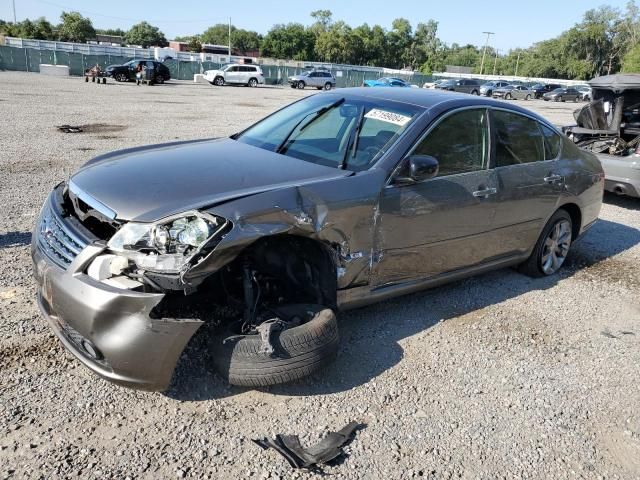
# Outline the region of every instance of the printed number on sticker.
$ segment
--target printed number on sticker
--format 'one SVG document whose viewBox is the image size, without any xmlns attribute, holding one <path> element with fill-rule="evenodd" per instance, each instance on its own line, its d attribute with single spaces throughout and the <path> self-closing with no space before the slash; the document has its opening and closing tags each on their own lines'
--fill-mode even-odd
<svg viewBox="0 0 640 480">
<path fill-rule="evenodd" d="M 411 117 L 406 116 L 399 114 L 383 110 L 377 109 L 371 109 L 364 117 L 374 119 L 385 122 L 394 124 L 400 126 L 404 126 L 410 121 Z"/>
</svg>

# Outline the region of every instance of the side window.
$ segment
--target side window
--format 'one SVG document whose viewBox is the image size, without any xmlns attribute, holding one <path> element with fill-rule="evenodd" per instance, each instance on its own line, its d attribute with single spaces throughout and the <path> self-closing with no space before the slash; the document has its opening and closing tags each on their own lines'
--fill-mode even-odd
<svg viewBox="0 0 640 480">
<path fill-rule="evenodd" d="M 545 160 L 542 135 L 537 122 L 527 117 L 518 114 L 501 111 L 492 111 L 492 129 L 495 133 L 495 149 L 496 167 L 524 164 Z"/>
<path fill-rule="evenodd" d="M 560 144 L 561 140 L 559 135 L 545 125 L 539 124 L 544 138 L 545 160 L 552 160 L 557 158 L 560 152 Z"/>
<path fill-rule="evenodd" d="M 438 176 L 443 176 L 487 169 L 488 163 L 488 133 L 486 109 L 471 109 L 452 114 L 441 121 L 421 142 L 412 154 L 427 155 L 435 157 L 439 163 L 439 171 Z"/>
</svg>

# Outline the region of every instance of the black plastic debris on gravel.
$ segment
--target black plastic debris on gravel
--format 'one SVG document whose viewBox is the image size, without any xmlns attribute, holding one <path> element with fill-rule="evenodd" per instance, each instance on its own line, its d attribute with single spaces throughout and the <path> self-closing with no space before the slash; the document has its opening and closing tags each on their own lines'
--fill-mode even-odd
<svg viewBox="0 0 640 480">
<path fill-rule="evenodd" d="M 317 465 L 334 463 L 339 457 L 344 456 L 344 452 L 341 448 L 353 440 L 357 431 L 366 427 L 366 425 L 355 422 L 351 422 L 337 432 L 330 432 L 317 444 L 306 448 L 302 446 L 297 435 L 287 435 L 279 434 L 273 439 L 266 437 L 262 439 L 251 439 L 254 443 L 264 450 L 271 448 L 275 450 L 286 459 L 292 468 L 298 469 L 303 468 L 312 470 L 322 474 L 322 471 Z"/>
<path fill-rule="evenodd" d="M 114 132 L 125 130 L 128 127 L 121 125 L 97 124 L 73 125 L 63 124 L 65 125 L 55 126 L 58 130 L 64 133 L 91 133 Z"/>
<path fill-rule="evenodd" d="M 0 248 L 7 248 L 25 246 L 30 244 L 32 236 L 30 232 L 9 232 L 4 234 L 0 234 Z"/>
</svg>

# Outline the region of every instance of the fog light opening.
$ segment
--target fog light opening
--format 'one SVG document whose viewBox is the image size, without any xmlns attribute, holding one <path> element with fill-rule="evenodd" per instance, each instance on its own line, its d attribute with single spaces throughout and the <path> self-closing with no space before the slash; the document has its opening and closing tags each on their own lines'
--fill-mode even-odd
<svg viewBox="0 0 640 480">
<path fill-rule="evenodd" d="M 89 341 L 85 339 L 81 341 L 81 346 L 85 352 L 86 353 L 92 358 L 95 360 L 102 360 L 103 356 L 99 349 Z"/>
</svg>

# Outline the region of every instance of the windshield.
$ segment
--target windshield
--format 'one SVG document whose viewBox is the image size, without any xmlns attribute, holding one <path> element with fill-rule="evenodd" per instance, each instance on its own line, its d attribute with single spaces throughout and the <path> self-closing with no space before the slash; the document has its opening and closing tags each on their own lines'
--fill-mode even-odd
<svg viewBox="0 0 640 480">
<path fill-rule="evenodd" d="M 557 88 L 552 91 L 554 93 L 558 93 L 563 91 L 565 89 L 561 88 Z"/>
<path fill-rule="evenodd" d="M 268 117 L 235 137 L 237 141 L 317 164 L 356 171 L 365 170 L 381 157 L 422 110 L 418 107 L 381 100 L 372 101 L 362 98 L 345 98 L 335 94 L 320 94 L 306 98 L 287 107 Z"/>
</svg>

